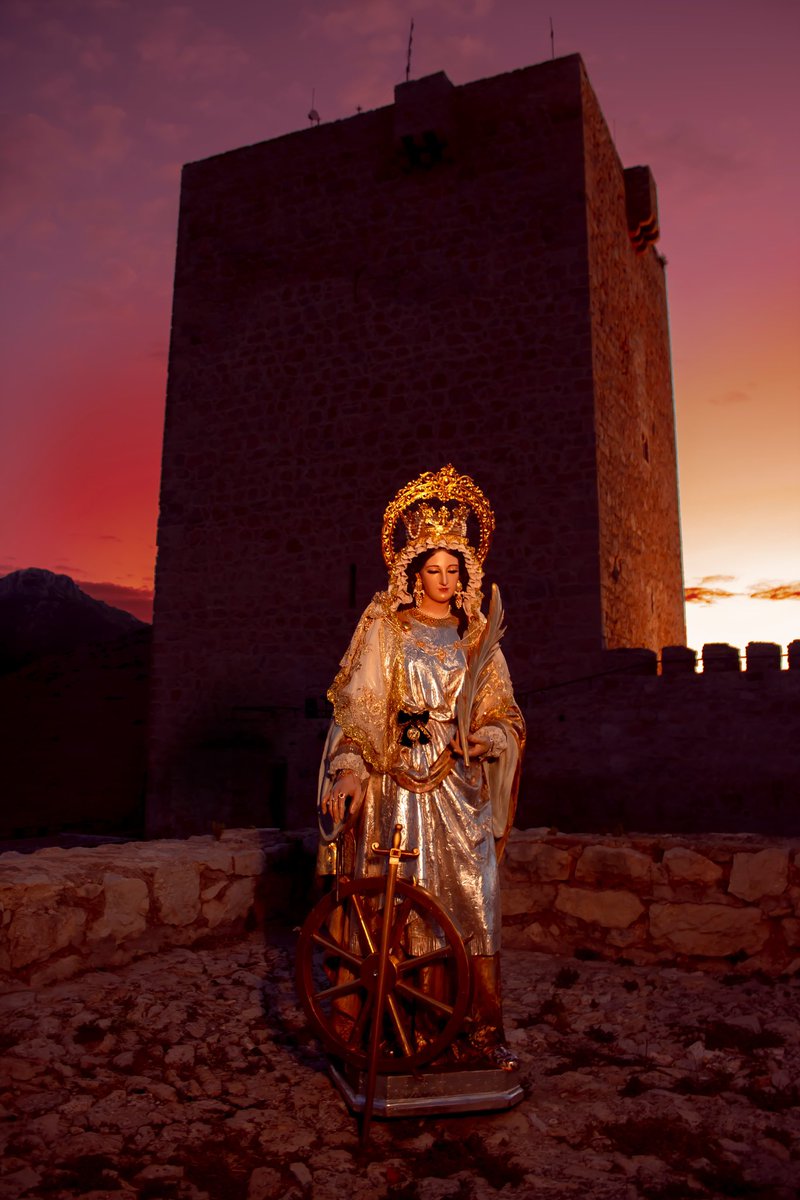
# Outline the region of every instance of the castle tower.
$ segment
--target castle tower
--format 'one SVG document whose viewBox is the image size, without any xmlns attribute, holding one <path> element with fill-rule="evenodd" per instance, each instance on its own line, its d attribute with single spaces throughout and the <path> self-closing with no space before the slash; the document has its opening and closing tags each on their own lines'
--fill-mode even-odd
<svg viewBox="0 0 800 1200">
<path fill-rule="evenodd" d="M 523 692 L 604 648 L 682 643 L 684 630 L 673 408 L 663 264 L 652 245 L 658 233 L 654 185 L 647 167 L 623 170 L 578 55 L 458 87 L 441 73 L 397 86 L 394 105 L 187 165 L 183 172 L 164 446 L 154 628 L 149 817 L 152 833 L 206 831 L 211 821 L 304 824 L 313 819 L 313 794 L 324 716 L 319 705 L 362 608 L 386 580 L 378 542 L 383 507 L 407 479 L 449 462 L 475 477 L 496 508 L 497 528 L 486 577 L 500 582 L 509 616 L 506 649 L 516 683 Z"/>
</svg>

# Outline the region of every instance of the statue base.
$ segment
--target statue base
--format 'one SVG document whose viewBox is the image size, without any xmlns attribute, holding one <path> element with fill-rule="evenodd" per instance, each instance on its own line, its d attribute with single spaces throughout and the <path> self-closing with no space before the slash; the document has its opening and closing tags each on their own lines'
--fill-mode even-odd
<svg viewBox="0 0 800 1200">
<path fill-rule="evenodd" d="M 407 1074 L 378 1075 L 373 1110 L 374 1115 L 389 1118 L 397 1118 L 441 1114 L 496 1111 L 512 1108 L 523 1098 L 523 1090 L 516 1078 L 519 1073 L 480 1067 L 446 1071 L 424 1070 L 415 1075 Z M 362 1113 L 365 1105 L 366 1073 L 345 1065 L 332 1064 L 329 1071 L 336 1087 L 352 1112 Z"/>
</svg>

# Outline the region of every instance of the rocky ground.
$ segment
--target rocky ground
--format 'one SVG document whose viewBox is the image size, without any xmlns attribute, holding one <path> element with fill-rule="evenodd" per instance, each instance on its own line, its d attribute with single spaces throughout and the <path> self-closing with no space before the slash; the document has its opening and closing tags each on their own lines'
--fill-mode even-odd
<svg viewBox="0 0 800 1200">
<path fill-rule="evenodd" d="M 800 978 L 749 977 L 619 965 L 515 952 L 505 958 L 508 1036 L 523 1059 L 524 1100 L 511 1113 L 375 1122 L 369 1149 L 360 1153 L 355 1123 L 327 1078 L 324 1059 L 307 1030 L 294 993 L 291 934 L 277 931 L 226 946 L 168 951 L 122 968 L 85 975 L 70 982 L 0 997 L 0 1113 L 4 1146 L 0 1200 L 125 1200 L 306 1200 L 445 1200 L 594 1197 L 604 1200 L 680 1200 L 712 1196 L 789 1200 L 800 1195 Z"/>
</svg>

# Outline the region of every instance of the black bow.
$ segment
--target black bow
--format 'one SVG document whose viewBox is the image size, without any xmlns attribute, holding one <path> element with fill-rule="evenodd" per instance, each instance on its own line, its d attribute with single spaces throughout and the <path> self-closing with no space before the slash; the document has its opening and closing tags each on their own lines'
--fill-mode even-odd
<svg viewBox="0 0 800 1200">
<path fill-rule="evenodd" d="M 431 739 L 425 729 L 428 723 L 430 714 L 427 710 L 421 713 L 410 713 L 398 709 L 397 720 L 401 728 L 400 744 L 407 747 L 412 747 L 417 744 L 425 745 L 429 743 Z"/>
</svg>

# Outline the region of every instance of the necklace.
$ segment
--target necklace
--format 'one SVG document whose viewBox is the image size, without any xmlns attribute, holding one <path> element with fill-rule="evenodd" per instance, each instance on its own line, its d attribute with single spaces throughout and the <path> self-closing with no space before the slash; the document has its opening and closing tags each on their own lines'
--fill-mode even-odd
<svg viewBox="0 0 800 1200">
<path fill-rule="evenodd" d="M 451 624 L 457 626 L 459 620 L 453 614 L 449 613 L 439 617 L 428 613 L 418 608 L 409 611 L 409 615 L 410 619 L 415 620 L 423 624 L 435 627 Z"/>
</svg>

